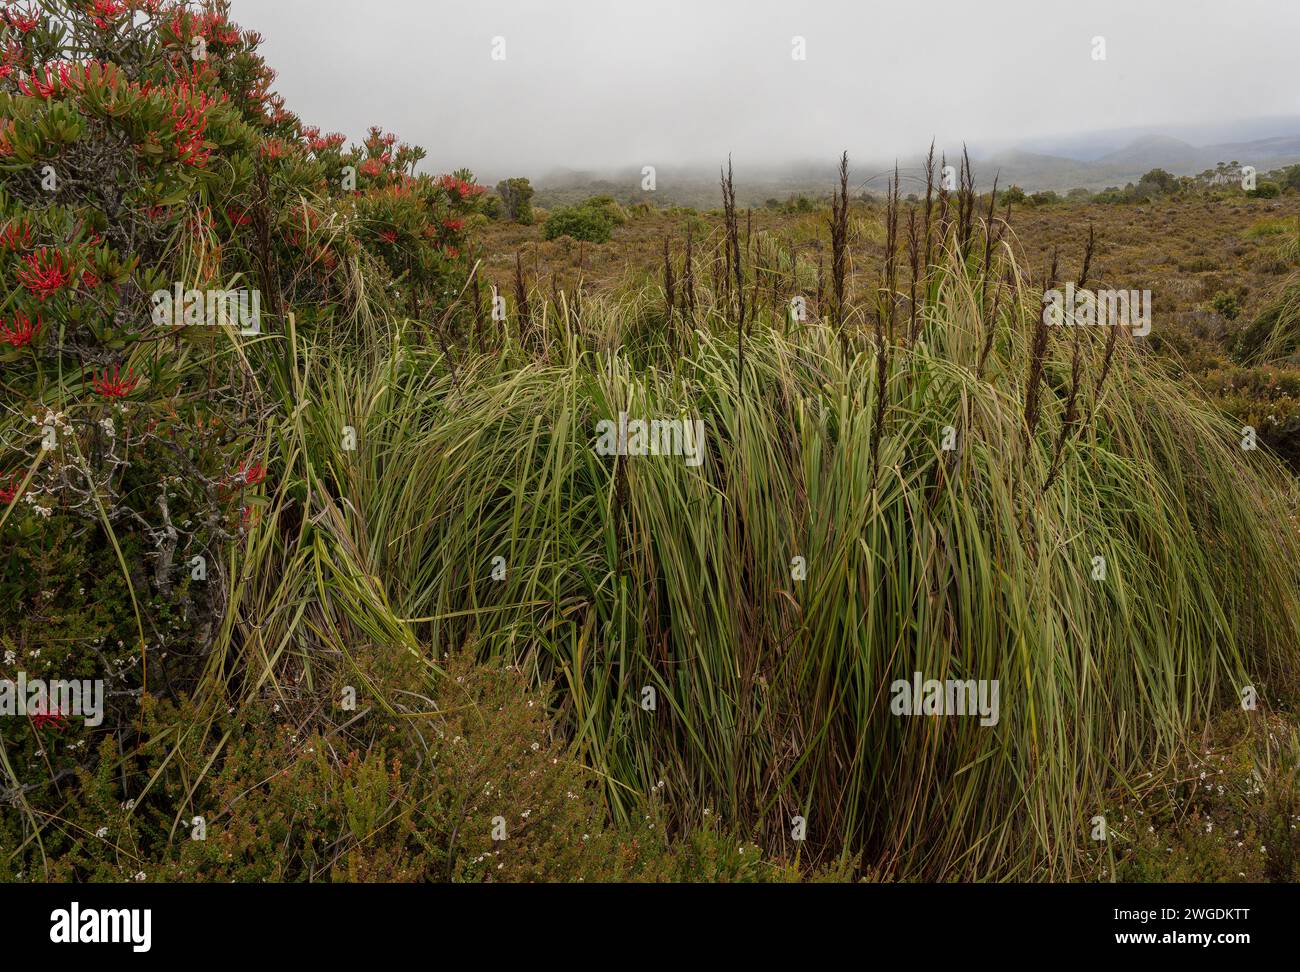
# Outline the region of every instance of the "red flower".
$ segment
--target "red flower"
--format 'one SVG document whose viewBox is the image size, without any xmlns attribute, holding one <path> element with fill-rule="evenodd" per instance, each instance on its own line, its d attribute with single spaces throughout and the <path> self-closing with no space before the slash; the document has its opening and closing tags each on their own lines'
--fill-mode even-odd
<svg viewBox="0 0 1300 972">
<path fill-rule="evenodd" d="M 379 233 L 379 237 L 387 243 L 392 244 L 396 244 L 398 233 L 394 230 L 388 229 L 390 230 L 384 230 Z"/>
<path fill-rule="evenodd" d="M 315 133 L 307 136 L 309 146 L 313 152 L 318 153 L 328 150 L 332 150 L 340 148 L 346 140 L 345 136 L 339 133 L 333 133 L 323 136 L 319 136 L 319 131 L 315 129 Z"/>
<path fill-rule="evenodd" d="M 221 494 L 228 497 L 238 490 L 255 487 L 263 482 L 266 477 L 266 469 L 263 464 L 251 458 L 240 462 L 235 471 L 226 476 L 220 487 Z M 251 512 L 247 505 L 240 508 L 243 526 L 249 525 Z"/>
<path fill-rule="evenodd" d="M 42 302 L 66 285 L 71 280 L 71 269 L 61 252 L 43 247 L 23 258 L 26 269 L 20 269 L 17 274 L 20 283 L 39 298 Z"/>
<path fill-rule="evenodd" d="M 240 212 L 236 207 L 228 206 L 226 210 L 227 215 L 231 222 L 236 226 L 243 226 L 251 223 L 251 217 L 247 211 Z"/>
<path fill-rule="evenodd" d="M 378 176 L 383 170 L 382 163 L 377 159 L 372 158 L 364 161 L 360 167 L 361 174 L 371 177 Z"/>
<path fill-rule="evenodd" d="M 118 0 L 95 0 L 91 11 L 93 21 L 102 31 L 110 28 L 109 19 L 115 19 L 127 10 L 127 4 Z"/>
<path fill-rule="evenodd" d="M 43 70 L 44 81 L 34 68 L 26 79 L 19 77 L 18 86 L 24 95 L 46 98 L 52 97 L 59 85 L 58 77 L 48 64 Z"/>
<path fill-rule="evenodd" d="M 0 477 L 0 484 L 8 483 L 11 485 L 0 485 L 0 506 L 7 506 L 13 503 L 18 494 L 21 484 L 20 482 L 14 482 L 16 473 L 11 471 Z"/>
<path fill-rule="evenodd" d="M 0 54 L 0 79 L 7 78 L 14 74 L 16 69 L 28 61 L 21 45 L 15 40 L 11 40 Z M 4 22 L 0 15 L 0 25 Z"/>
<path fill-rule="evenodd" d="M 31 32 L 39 25 L 39 16 L 30 10 L 24 13 L 14 10 L 5 10 L 0 17 L 14 29 L 24 34 Z"/>
<path fill-rule="evenodd" d="M 45 98 L 49 98 L 58 93 L 61 88 L 79 92 L 83 90 L 88 73 L 92 65 L 98 64 L 105 82 L 110 85 L 117 85 L 116 67 L 112 64 L 99 62 L 71 63 L 46 64 L 40 69 L 33 68 L 26 78 L 19 78 L 18 87 L 25 95 Z M 6 62 L 11 59 L 11 54 L 6 54 Z"/>
<path fill-rule="evenodd" d="M 455 232 L 461 230 L 464 225 L 464 221 L 458 218 L 454 218 L 446 221 L 443 225 L 444 229 Z"/>
<path fill-rule="evenodd" d="M 13 320 L 13 326 L 6 325 L 0 318 L 0 342 L 7 343 L 16 349 L 28 345 L 41 329 L 42 323 L 39 313 L 34 325 L 28 317 L 21 312 L 16 311 Z"/>
<path fill-rule="evenodd" d="M 103 375 L 95 378 L 93 384 L 94 390 L 104 397 L 111 398 L 123 398 L 132 392 L 137 387 L 139 379 L 133 375 L 129 367 L 125 375 L 120 375 L 120 366 L 115 364 L 110 380 L 108 369 L 104 370 Z"/>
<path fill-rule="evenodd" d="M 266 470 L 263 464 L 250 460 L 245 462 L 241 462 L 231 478 L 234 483 L 249 487 L 256 486 L 264 481 L 266 474 Z"/>
<path fill-rule="evenodd" d="M 39 710 L 31 713 L 31 720 L 35 728 L 39 730 L 47 726 L 51 726 L 59 731 L 64 731 L 68 726 L 67 719 L 57 707 L 43 711 Z"/>
<path fill-rule="evenodd" d="M 32 240 L 32 231 L 30 225 L 24 222 L 9 222 L 0 234 L 0 248 L 15 251 L 29 247 Z"/>
<path fill-rule="evenodd" d="M 453 175 L 443 175 L 437 180 L 437 185 L 449 193 L 454 193 L 462 200 L 479 195 L 485 191 L 485 186 L 469 183 Z"/>
<path fill-rule="evenodd" d="M 81 279 L 83 284 L 87 289 L 92 289 L 100 284 L 99 278 L 95 274 L 88 270 L 83 272 Z"/>
<path fill-rule="evenodd" d="M 207 111 L 217 102 L 203 91 L 196 92 L 188 83 L 179 84 L 172 98 L 170 116 L 178 159 L 183 164 L 198 168 L 204 167 L 212 152 L 203 146 L 207 123 Z"/>
<path fill-rule="evenodd" d="M 209 14 L 208 19 L 214 40 L 221 44 L 234 45 L 241 39 L 238 29 L 233 25 L 225 21 L 221 14 Z"/>
</svg>

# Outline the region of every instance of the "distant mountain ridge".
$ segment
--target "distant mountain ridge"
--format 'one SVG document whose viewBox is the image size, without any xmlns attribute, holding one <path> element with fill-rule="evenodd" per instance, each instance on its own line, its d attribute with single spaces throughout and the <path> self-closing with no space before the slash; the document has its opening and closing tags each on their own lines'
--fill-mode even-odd
<svg viewBox="0 0 1300 972">
<path fill-rule="evenodd" d="M 970 150 L 978 189 L 987 190 L 996 175 L 1000 186 L 1017 185 L 1027 191 L 1086 189 L 1094 191 L 1138 181 L 1144 173 L 1158 167 L 1177 175 L 1197 175 L 1223 162 L 1254 166 L 1260 174 L 1300 162 L 1300 134 L 1264 134 L 1264 121 L 1221 126 L 1224 132 L 1261 133 L 1255 138 L 1199 144 L 1166 131 L 1082 133 L 1055 140 L 1036 139 L 1003 149 Z M 758 206 L 768 199 L 803 194 L 819 196 L 829 194 L 836 181 L 834 160 L 746 166 L 741 159 L 736 166 L 736 192 L 741 206 Z M 551 206 L 570 202 L 587 195 L 605 193 L 624 201 L 648 198 L 641 190 L 641 167 L 629 167 L 603 172 L 571 170 L 552 171 L 536 179 L 538 205 Z M 718 205 L 718 168 L 698 165 L 658 166 L 655 202 L 710 207 Z M 851 186 L 881 193 L 896 161 L 856 158 L 850 152 Z M 916 191 L 925 158 L 920 153 L 897 159 L 905 194 Z M 1300 133 L 1299 116 L 1271 122 Z M 961 145 L 945 150 L 950 163 L 961 156 Z M 945 151 L 936 145 L 936 156 Z"/>
<path fill-rule="evenodd" d="M 1152 169 L 1160 168 L 1177 175 L 1197 175 L 1223 162 L 1254 166 L 1259 173 L 1300 162 L 1300 135 L 1275 136 L 1243 142 L 1222 143 L 1198 146 L 1178 138 L 1165 135 L 1146 135 L 1092 160 L 1023 153 L 1011 153 L 983 160 L 1001 168 L 1004 181 L 1013 181 L 1027 189 L 1053 189 L 1060 191 L 1078 186 L 1093 189 L 1133 182 Z"/>
</svg>

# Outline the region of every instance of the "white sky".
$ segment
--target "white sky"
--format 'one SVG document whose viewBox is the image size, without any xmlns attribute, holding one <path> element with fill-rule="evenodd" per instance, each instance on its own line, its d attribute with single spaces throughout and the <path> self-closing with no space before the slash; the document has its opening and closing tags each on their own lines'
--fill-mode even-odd
<svg viewBox="0 0 1300 972">
<path fill-rule="evenodd" d="M 428 149 L 427 167 L 441 172 L 465 164 L 484 175 L 540 175 L 549 169 L 706 163 L 713 167 L 731 151 L 740 165 L 832 158 L 844 147 L 861 159 L 915 154 L 936 135 L 941 143 L 1011 143 L 1035 135 L 1300 114 L 1298 0 L 916 0 L 888 3 L 871 0 L 456 0 L 232 0 L 232 18 L 267 37 L 262 51 L 279 75 L 276 86 L 303 121 L 358 138 L 372 122 Z M 806 38 L 807 60 L 791 59 L 791 37 Z M 1107 60 L 1092 60 L 1092 38 L 1105 37 Z M 490 58 L 494 36 L 506 38 L 506 60 Z"/>
</svg>

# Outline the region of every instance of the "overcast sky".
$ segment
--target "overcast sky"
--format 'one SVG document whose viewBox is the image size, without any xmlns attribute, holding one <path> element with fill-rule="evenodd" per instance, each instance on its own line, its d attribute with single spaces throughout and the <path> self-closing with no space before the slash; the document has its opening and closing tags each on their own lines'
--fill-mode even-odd
<svg viewBox="0 0 1300 972">
<path fill-rule="evenodd" d="M 946 0 L 887 3 L 865 0 L 461 0 L 233 0 L 233 18 L 266 36 L 263 53 L 279 74 L 276 87 L 305 122 L 357 138 L 376 123 L 429 150 L 427 168 L 441 172 L 465 164 L 483 176 L 540 175 L 551 170 L 717 162 L 733 152 L 738 165 L 832 157 L 843 147 L 861 159 L 913 155 L 937 135 L 941 145 L 965 141 L 991 147 L 1035 136 L 1300 114 L 1296 71 L 1300 5 L 1294 0 Z M 792 58 L 793 37 L 805 38 L 806 61 Z M 1106 60 L 1093 59 L 1095 37 L 1104 37 Z M 493 41 L 504 37 L 505 60 L 493 60 Z"/>
</svg>

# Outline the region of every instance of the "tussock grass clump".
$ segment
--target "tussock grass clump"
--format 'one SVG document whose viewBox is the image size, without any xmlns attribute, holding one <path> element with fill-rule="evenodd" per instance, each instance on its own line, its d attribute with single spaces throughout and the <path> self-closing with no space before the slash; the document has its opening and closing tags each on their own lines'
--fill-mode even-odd
<svg viewBox="0 0 1300 972">
<path fill-rule="evenodd" d="M 750 304 L 742 360 L 727 309 L 740 301 L 701 289 L 696 313 L 672 325 L 654 296 L 586 297 L 575 307 L 538 309 L 543 350 L 516 345 L 461 359 L 455 382 L 434 351 L 396 344 L 390 357 L 367 364 L 319 351 L 306 354 L 313 391 L 284 432 L 303 504 L 294 562 L 232 621 L 244 651 L 265 652 L 293 630 L 358 653 L 398 647 L 428 661 L 467 645 L 485 659 L 503 659 L 558 687 L 557 711 L 618 815 L 632 815 L 647 792 L 662 792 L 675 826 L 698 825 L 706 807 L 735 820 L 776 853 L 862 859 L 887 877 L 1077 877 L 1090 821 L 1111 791 L 1176 758 L 1192 728 L 1251 684 L 1267 699 L 1289 667 L 1300 628 L 1300 573 L 1292 483 L 1272 460 L 1239 448 L 1239 431 L 1175 385 L 1124 336 L 1084 333 L 1044 340 L 1007 247 L 982 244 L 984 267 L 942 245 L 921 284 L 914 339 L 867 327 L 860 312 L 800 323 Z M 999 681 L 1000 719 L 895 717 L 890 684 L 922 676 Z M 597 422 L 627 418 L 703 420 L 704 449 L 699 466 L 673 455 L 597 455 Z M 365 429 L 357 452 L 339 450 L 337 427 Z M 790 842 L 793 817 L 807 820 L 807 851 Z M 1025 420 L 1030 382 L 1037 384 L 1034 422 Z M 892 287 L 872 304 L 898 306 Z"/>
</svg>

